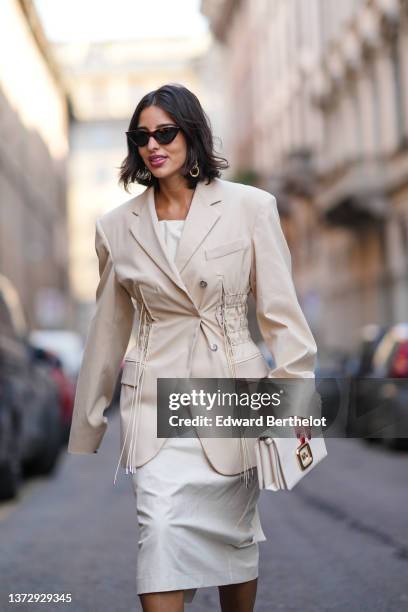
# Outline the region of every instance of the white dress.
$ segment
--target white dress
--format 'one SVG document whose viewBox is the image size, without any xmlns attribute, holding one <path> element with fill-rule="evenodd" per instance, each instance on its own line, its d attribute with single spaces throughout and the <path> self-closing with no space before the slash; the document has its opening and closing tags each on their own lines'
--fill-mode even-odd
<svg viewBox="0 0 408 612">
<path fill-rule="evenodd" d="M 255 470 L 250 486 L 246 489 L 239 475 L 227 476 L 216 472 L 207 460 L 198 437 L 188 437 L 168 438 L 156 456 L 131 475 L 136 500 L 139 534 L 136 584 L 138 594 L 184 589 L 184 602 L 191 603 L 198 588 L 223 585 L 248 581 L 257 577 L 259 555 L 258 542 L 266 540 L 260 521 L 257 504 L 260 492 Z M 159 224 L 168 250 L 174 260 L 179 239 L 183 229 L 184 220 L 160 220 Z"/>
</svg>

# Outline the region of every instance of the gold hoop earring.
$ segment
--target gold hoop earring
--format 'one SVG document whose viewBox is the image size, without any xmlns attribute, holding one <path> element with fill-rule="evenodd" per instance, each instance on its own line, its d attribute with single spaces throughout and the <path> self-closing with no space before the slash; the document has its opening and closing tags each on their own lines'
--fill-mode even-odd
<svg viewBox="0 0 408 612">
<path fill-rule="evenodd" d="M 196 161 L 193 167 L 190 169 L 189 174 L 194 178 L 198 176 L 200 172 L 198 164 L 198 162 Z"/>
</svg>

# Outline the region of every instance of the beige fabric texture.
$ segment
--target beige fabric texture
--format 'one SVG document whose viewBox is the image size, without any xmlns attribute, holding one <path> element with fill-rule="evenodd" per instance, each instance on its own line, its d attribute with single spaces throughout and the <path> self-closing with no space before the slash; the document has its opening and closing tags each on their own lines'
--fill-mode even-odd
<svg viewBox="0 0 408 612">
<path fill-rule="evenodd" d="M 122 378 L 120 406 L 121 448 L 118 464 L 130 471 L 150 461 L 160 450 L 166 439 L 157 437 L 157 378 L 212 378 L 251 377 L 314 378 L 317 346 L 299 303 L 292 278 L 291 255 L 282 230 L 275 197 L 263 189 L 215 178 L 211 183 L 199 182 L 196 187 L 174 261 L 166 249 L 156 212 L 152 186 L 101 217 L 96 222 L 95 248 L 98 256 L 100 280 L 96 292 L 96 308 L 89 328 L 77 386 L 73 417 L 68 446 L 68 453 L 95 453 L 98 449 L 108 426 L 108 419 L 104 413 L 112 398 L 117 377 L 129 343 L 135 315 L 139 318 L 137 340 L 126 356 Z M 239 474 L 247 466 L 256 467 L 255 439 L 247 438 L 248 458 L 243 462 L 240 438 L 200 438 L 207 458 L 215 470 L 224 475 Z M 250 291 L 254 296 L 259 327 L 265 342 L 275 359 L 276 367 L 270 369 L 247 328 L 247 298 Z"/>
</svg>

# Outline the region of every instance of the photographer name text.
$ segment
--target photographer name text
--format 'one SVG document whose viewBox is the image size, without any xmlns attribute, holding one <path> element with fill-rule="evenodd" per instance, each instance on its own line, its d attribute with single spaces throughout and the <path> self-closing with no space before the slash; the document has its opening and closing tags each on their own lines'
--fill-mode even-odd
<svg viewBox="0 0 408 612">
<path fill-rule="evenodd" d="M 276 417 L 272 415 L 245 418 L 217 415 L 215 418 L 201 415 L 191 418 L 172 415 L 169 419 L 170 426 L 175 427 L 250 427 L 278 427 L 313 426 L 317 427 L 326 426 L 326 417 L 319 418 L 310 416 L 306 417 L 291 416 L 282 418 Z"/>
</svg>

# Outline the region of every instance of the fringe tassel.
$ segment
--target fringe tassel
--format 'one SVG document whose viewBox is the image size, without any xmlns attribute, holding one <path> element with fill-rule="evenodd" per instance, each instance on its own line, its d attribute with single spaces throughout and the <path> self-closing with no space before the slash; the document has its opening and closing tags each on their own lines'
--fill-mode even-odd
<svg viewBox="0 0 408 612">
<path fill-rule="evenodd" d="M 132 433 L 125 469 L 126 474 L 132 474 L 136 473 L 136 465 L 132 464 L 132 459 L 137 438 L 141 407 L 141 389 L 143 382 L 146 362 L 148 351 L 150 324 L 147 311 L 143 302 L 141 302 L 139 321 L 137 335 L 136 345 L 138 348 L 135 366 L 135 376 L 133 384 L 133 389 L 130 416 L 128 423 L 124 440 L 116 470 L 114 480 L 115 485 L 118 470 L 121 464 L 122 457 L 126 444 L 130 424 L 132 423 Z M 141 336 L 142 335 L 143 344 L 141 347 Z M 135 397 L 136 399 L 136 409 L 135 406 Z"/>
<path fill-rule="evenodd" d="M 233 356 L 233 352 L 231 339 L 229 335 L 226 319 L 226 304 L 224 287 L 222 284 L 222 298 L 221 317 L 225 348 L 228 364 L 233 378 L 236 378 L 236 371 Z M 249 456 L 249 451 L 246 436 L 241 432 L 240 439 L 240 455 L 242 468 L 241 479 L 244 481 L 245 487 L 248 487 L 254 475 L 254 471 L 253 467 L 250 467 Z"/>
<path fill-rule="evenodd" d="M 240 440 L 240 446 L 242 454 L 242 459 L 243 471 L 241 475 L 241 480 L 243 479 L 245 486 L 248 487 L 253 479 L 254 475 L 254 468 L 250 467 L 249 458 L 249 451 L 246 437 L 242 433 Z"/>
</svg>

